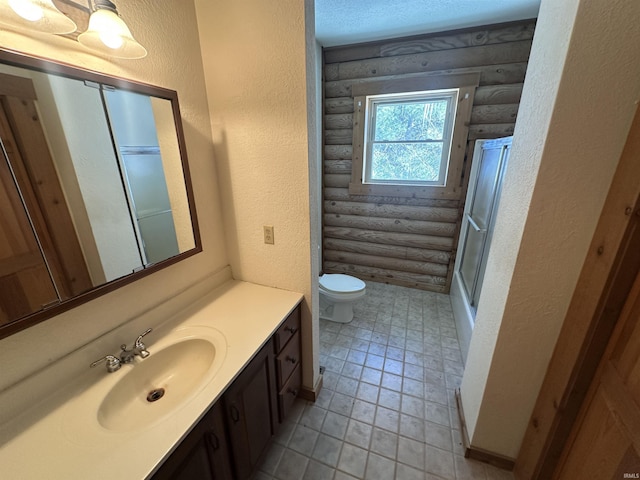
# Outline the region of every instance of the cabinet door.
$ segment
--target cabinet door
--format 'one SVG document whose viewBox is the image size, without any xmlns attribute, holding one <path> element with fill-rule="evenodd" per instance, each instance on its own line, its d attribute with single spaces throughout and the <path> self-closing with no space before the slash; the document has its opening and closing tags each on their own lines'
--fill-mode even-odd
<svg viewBox="0 0 640 480">
<path fill-rule="evenodd" d="M 153 477 L 153 480 L 227 480 L 232 478 L 228 447 L 225 433 L 222 406 L 217 402 L 192 431 L 181 443 L 174 452 L 165 462 Z"/>
<path fill-rule="evenodd" d="M 229 431 L 230 448 L 232 452 L 234 469 L 238 480 L 243 480 L 249 478 L 253 470 L 267 447 L 274 432 L 277 412 L 276 405 L 275 376 L 274 367 L 273 348 L 271 339 L 253 359 L 227 391 L 223 398 Z"/>
<path fill-rule="evenodd" d="M 218 402 L 212 408 L 204 420 L 206 424 L 205 440 L 207 443 L 209 458 L 214 480 L 227 480 L 233 478 L 231 466 L 230 452 L 226 434 L 226 430 L 224 422 L 224 414 L 222 402 Z M 192 479 L 200 477 L 189 477 Z"/>
</svg>

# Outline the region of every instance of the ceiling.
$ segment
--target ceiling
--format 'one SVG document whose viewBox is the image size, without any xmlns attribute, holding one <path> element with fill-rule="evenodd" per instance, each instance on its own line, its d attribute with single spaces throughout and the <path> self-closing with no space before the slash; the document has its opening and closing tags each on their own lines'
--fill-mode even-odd
<svg viewBox="0 0 640 480">
<path fill-rule="evenodd" d="M 533 18 L 537 17 L 540 0 L 315 0 L 316 38 L 324 47 L 351 44 L 435 32 Z"/>
</svg>

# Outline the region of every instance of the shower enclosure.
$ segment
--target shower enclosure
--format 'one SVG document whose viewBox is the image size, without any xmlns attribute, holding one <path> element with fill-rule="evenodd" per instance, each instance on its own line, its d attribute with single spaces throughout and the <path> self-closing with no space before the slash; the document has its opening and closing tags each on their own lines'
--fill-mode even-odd
<svg viewBox="0 0 640 480">
<path fill-rule="evenodd" d="M 475 144 L 472 166 L 462 222 L 451 290 L 451 297 L 463 358 L 466 362 L 467 354 L 482 286 L 501 188 L 503 176 L 507 163 L 511 146 L 512 137 L 492 140 L 478 140 Z"/>
</svg>

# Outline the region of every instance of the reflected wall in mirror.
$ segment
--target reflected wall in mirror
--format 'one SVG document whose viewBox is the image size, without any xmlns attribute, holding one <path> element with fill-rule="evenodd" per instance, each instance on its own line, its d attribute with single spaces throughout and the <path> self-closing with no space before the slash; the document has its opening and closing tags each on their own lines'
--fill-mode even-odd
<svg viewBox="0 0 640 480">
<path fill-rule="evenodd" d="M 0 338 L 20 330 L 199 252 L 201 247 L 176 92 L 0 50 Z"/>
</svg>

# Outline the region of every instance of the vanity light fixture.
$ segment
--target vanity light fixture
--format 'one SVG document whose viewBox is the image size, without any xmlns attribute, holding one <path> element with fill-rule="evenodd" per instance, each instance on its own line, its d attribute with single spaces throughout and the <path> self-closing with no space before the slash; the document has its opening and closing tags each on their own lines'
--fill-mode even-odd
<svg viewBox="0 0 640 480">
<path fill-rule="evenodd" d="M 68 34 L 76 31 L 77 27 L 74 21 L 65 15 L 54 5 L 52 0 L 0 0 L 0 22 L 6 24 L 17 27 L 26 28 L 45 33 L 56 34 Z"/>
<path fill-rule="evenodd" d="M 120 17 L 117 11 L 115 4 L 108 0 L 92 0 L 93 7 L 88 26 L 87 31 L 78 36 L 78 41 L 83 45 L 88 48 L 113 57 L 132 59 L 144 58 L 147 54 L 146 49 L 135 40 L 126 24 Z"/>
</svg>

